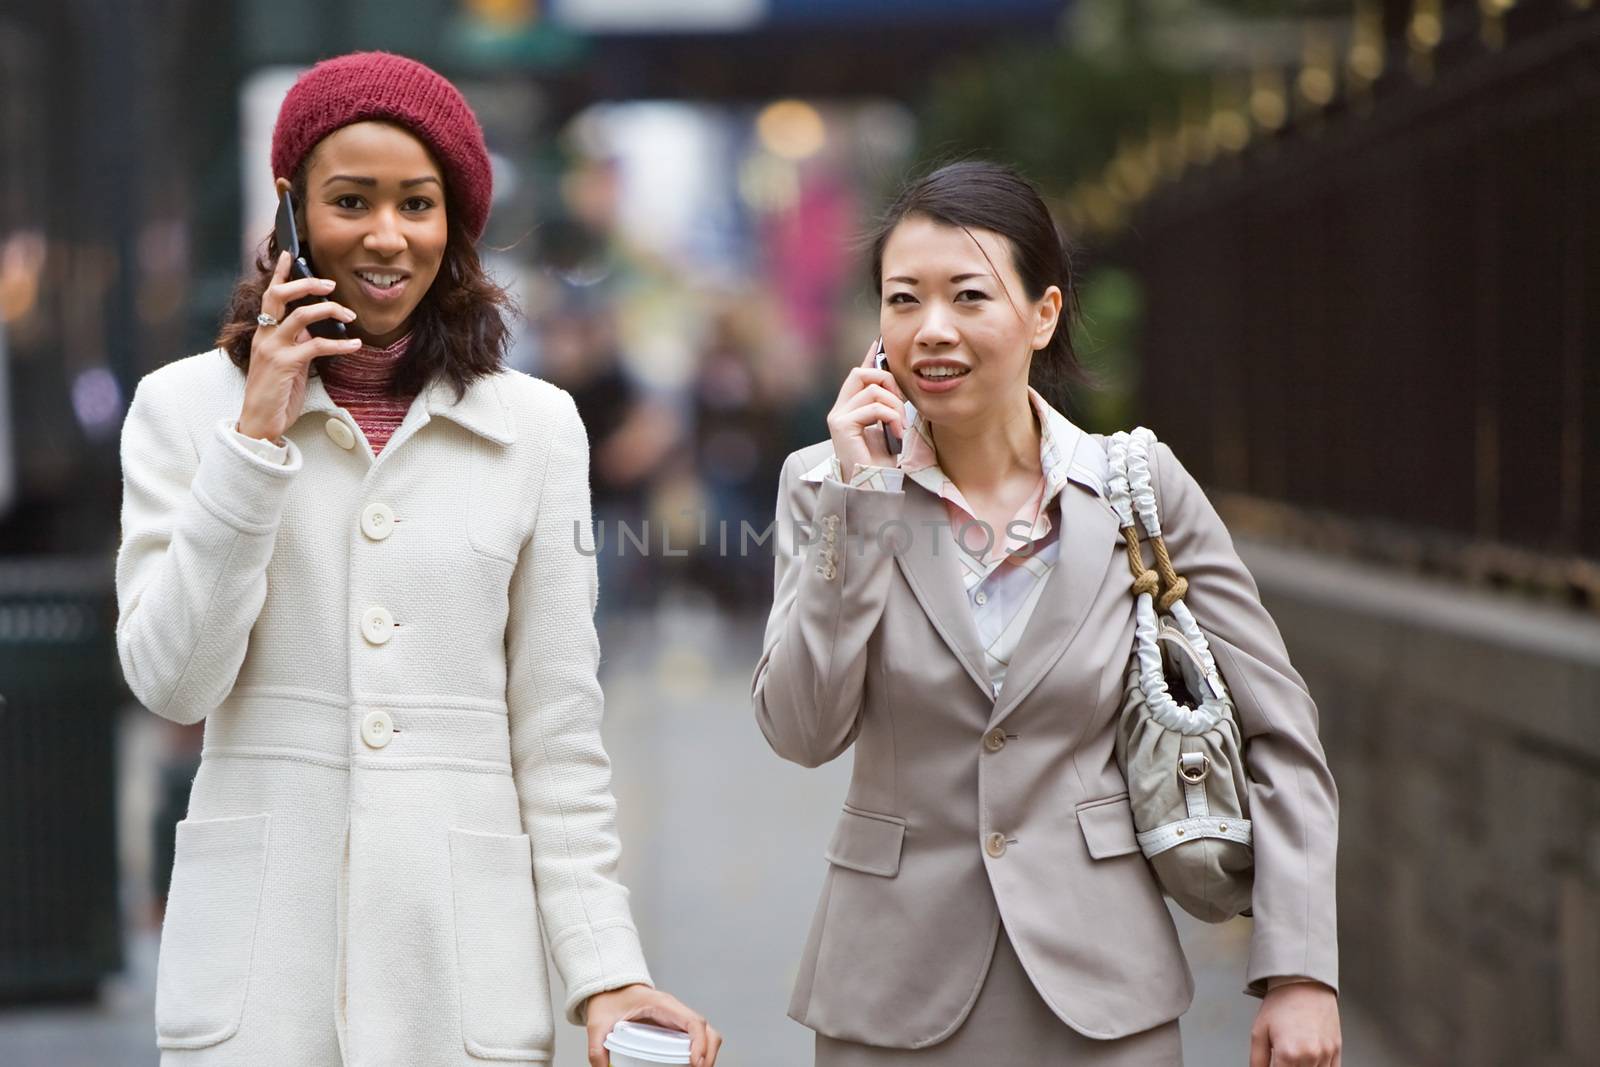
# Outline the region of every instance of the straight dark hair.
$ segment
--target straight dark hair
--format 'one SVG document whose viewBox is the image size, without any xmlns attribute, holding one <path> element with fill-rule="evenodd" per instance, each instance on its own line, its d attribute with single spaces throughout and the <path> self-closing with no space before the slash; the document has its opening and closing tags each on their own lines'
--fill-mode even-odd
<svg viewBox="0 0 1600 1067">
<path fill-rule="evenodd" d="M 447 241 L 439 273 L 412 315 L 412 339 L 389 387 L 393 396 L 413 396 L 438 377 L 450 382 L 459 401 L 472 381 L 502 368 L 511 340 L 508 317 L 518 310 L 510 294 L 489 277 L 471 240 L 457 223 L 458 216 L 447 184 L 445 192 Z M 265 254 L 255 262 L 255 273 L 240 280 L 224 313 L 217 344 L 241 370 L 248 370 L 252 342 L 262 297 L 270 282 L 280 250 L 274 233 L 267 238 Z M 307 176 L 314 149 L 290 181 L 297 208 L 297 224 L 308 247 L 315 239 L 304 227 Z"/>
<path fill-rule="evenodd" d="M 964 160 L 946 164 L 906 184 L 870 233 L 870 264 L 875 292 L 882 296 L 882 261 L 885 244 L 897 225 L 911 215 L 969 231 L 979 227 L 1004 237 L 1029 301 L 1038 301 L 1051 285 L 1059 287 L 1063 297 L 1062 311 L 1049 345 L 1035 353 L 1030 368 L 1030 383 L 1053 408 L 1067 411 L 1072 387 L 1094 388 L 1098 383 L 1078 358 L 1070 335 L 1081 314 L 1069 240 L 1054 221 L 1037 189 L 1013 167 L 988 161 Z"/>
</svg>

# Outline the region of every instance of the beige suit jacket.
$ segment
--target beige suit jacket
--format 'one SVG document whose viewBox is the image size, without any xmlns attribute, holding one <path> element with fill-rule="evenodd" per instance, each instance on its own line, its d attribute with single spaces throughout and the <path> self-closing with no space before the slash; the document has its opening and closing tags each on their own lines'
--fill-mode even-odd
<svg viewBox="0 0 1600 1067">
<path fill-rule="evenodd" d="M 897 493 L 801 479 L 832 450 L 827 440 L 789 455 L 779 485 L 774 601 L 752 687 L 758 725 L 778 755 L 806 766 L 820 765 L 855 745 L 852 781 L 826 856 L 829 864 L 788 1013 L 828 1037 L 911 1049 L 941 1042 L 961 1024 L 978 994 L 1002 922 L 1041 997 L 1072 1028 L 1098 1039 L 1131 1034 L 1177 1018 L 1191 1003 L 1193 981 L 1162 895 L 1136 843 L 1126 786 L 1114 758 L 1114 728 L 1135 627 L 1130 577 L 1114 514 L 1105 499 L 1106 459 L 1101 438 L 1070 428 L 1071 478 L 1060 494 L 1062 554 L 1013 656 L 999 698 L 992 697 L 977 631 L 960 582 L 957 545 L 940 499 L 910 481 Z M 1152 470 L 1168 546 L 1237 705 L 1246 742 L 1256 866 L 1248 989 L 1260 995 L 1271 975 L 1302 975 L 1337 987 L 1334 881 L 1338 799 L 1317 734 L 1317 710 L 1219 517 L 1193 478 L 1163 443 L 1154 450 Z"/>
</svg>

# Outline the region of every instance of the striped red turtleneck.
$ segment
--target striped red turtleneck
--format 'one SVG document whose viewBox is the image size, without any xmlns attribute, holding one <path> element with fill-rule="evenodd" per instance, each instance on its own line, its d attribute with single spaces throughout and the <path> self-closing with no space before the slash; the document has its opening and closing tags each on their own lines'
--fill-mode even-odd
<svg viewBox="0 0 1600 1067">
<path fill-rule="evenodd" d="M 327 357 L 317 361 L 318 372 L 330 398 L 335 404 L 348 410 L 367 438 L 374 456 L 378 455 L 402 422 L 414 399 L 414 394 L 398 397 L 389 395 L 388 389 L 396 368 L 406 354 L 412 335 L 408 333 L 385 348 L 378 348 L 365 344 L 355 352 Z"/>
</svg>

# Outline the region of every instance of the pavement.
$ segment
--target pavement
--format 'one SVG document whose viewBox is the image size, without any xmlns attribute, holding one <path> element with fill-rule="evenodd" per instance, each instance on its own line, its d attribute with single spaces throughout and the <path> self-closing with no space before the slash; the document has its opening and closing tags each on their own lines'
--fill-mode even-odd
<svg viewBox="0 0 1600 1067">
<path fill-rule="evenodd" d="M 656 983 L 707 1016 L 727 1037 L 720 1062 L 728 1067 L 805 1067 L 811 1063 L 811 1033 L 784 1014 L 825 864 L 822 855 L 848 782 L 850 755 L 815 770 L 788 764 L 770 752 L 749 710 L 748 685 L 759 650 L 765 614 L 719 615 L 704 604 L 682 601 L 655 613 L 620 616 L 603 623 L 602 678 L 608 700 L 604 735 L 612 760 L 623 848 L 622 872 Z M 98 1004 L 0 1009 L 0 1064 L 4 1067 L 157 1067 L 152 1023 L 158 930 L 137 918 L 150 912 L 137 886 L 148 885 L 148 855 L 124 842 L 124 883 L 128 914 L 127 969 L 104 983 Z M 1248 1067 L 1248 1030 L 1259 1002 L 1240 992 L 1249 935 L 1248 919 L 1209 927 L 1179 914 L 1179 927 L 1199 989 L 1181 1025 L 1189 1067 Z M 160 722 L 142 711 L 124 718 L 122 794 L 126 840 L 145 840 Z M 1400 1067 L 1405 1063 L 1348 993 L 1342 1008 L 1346 1067 Z M 583 1032 L 559 1022 L 554 1063 L 560 1067 L 586 1064 Z"/>
</svg>

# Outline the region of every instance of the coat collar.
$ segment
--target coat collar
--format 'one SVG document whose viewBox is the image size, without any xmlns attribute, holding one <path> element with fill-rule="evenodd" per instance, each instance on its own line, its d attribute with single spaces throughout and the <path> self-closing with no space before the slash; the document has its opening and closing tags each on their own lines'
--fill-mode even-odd
<svg viewBox="0 0 1600 1067">
<path fill-rule="evenodd" d="M 457 403 L 453 386 L 444 378 L 436 376 L 414 399 L 401 427 L 407 436 L 434 416 L 443 417 L 482 437 L 503 445 L 514 443 L 516 436 L 514 425 L 502 399 L 499 372 L 477 377 L 469 384 L 463 397 Z M 319 376 L 310 376 L 301 415 L 317 412 L 332 412 L 337 409 Z M 397 444 L 402 432 L 397 431 L 390 443 L 390 449 Z"/>
</svg>

